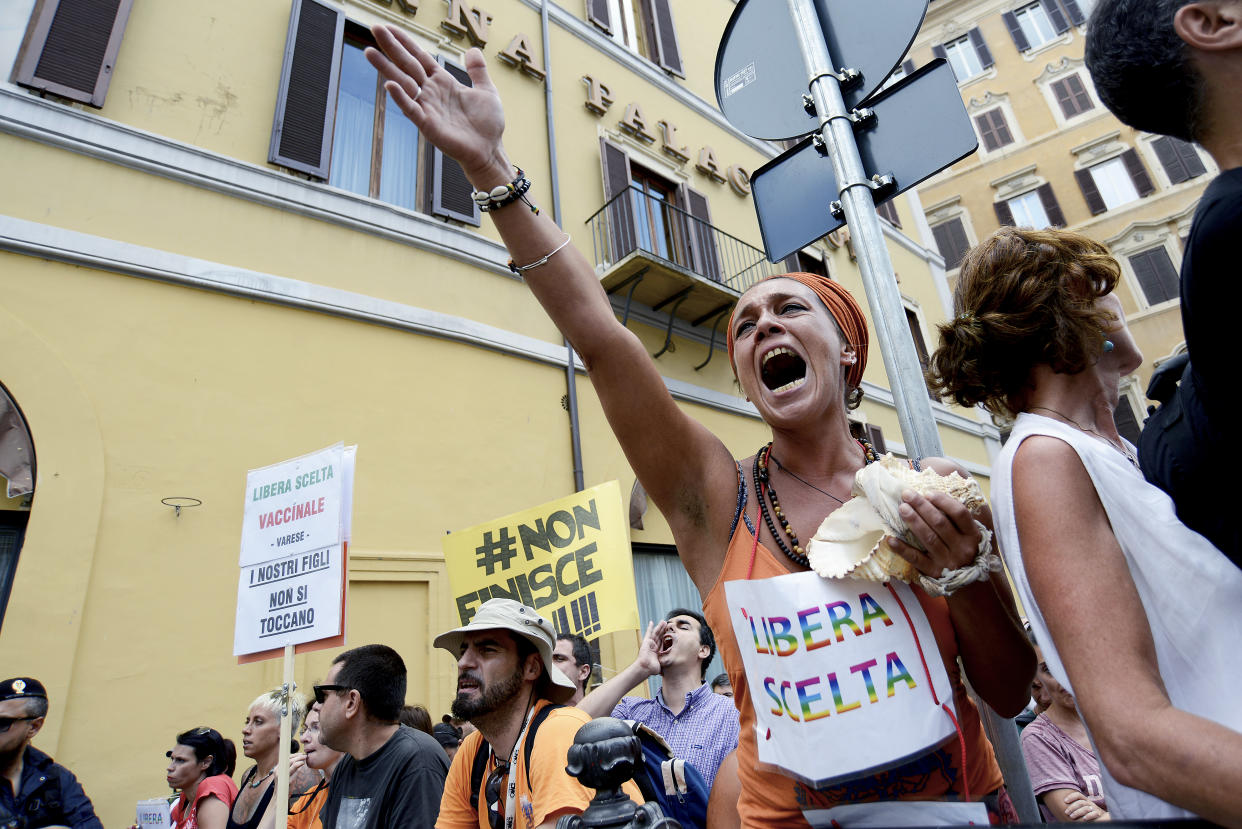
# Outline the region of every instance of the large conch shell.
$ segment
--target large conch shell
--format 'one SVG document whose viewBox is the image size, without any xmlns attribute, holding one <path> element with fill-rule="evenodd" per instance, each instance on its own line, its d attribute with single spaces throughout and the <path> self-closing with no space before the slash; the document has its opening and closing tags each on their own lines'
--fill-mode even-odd
<svg viewBox="0 0 1242 829">
<path fill-rule="evenodd" d="M 851 577 L 886 583 L 892 576 L 906 582 L 918 581 L 919 570 L 883 543 L 887 536 L 897 537 L 918 548 L 922 546 L 908 528 L 898 512 L 904 490 L 911 489 L 921 494 L 944 492 L 961 502 L 974 514 L 987 503 L 976 480 L 961 477 L 956 471 L 945 477 L 930 469 L 915 471 L 908 462 L 887 454 L 875 462 L 867 465 L 857 473 L 852 489 L 854 496 L 826 518 L 808 544 L 809 565 L 821 576 L 829 578 Z"/>
</svg>

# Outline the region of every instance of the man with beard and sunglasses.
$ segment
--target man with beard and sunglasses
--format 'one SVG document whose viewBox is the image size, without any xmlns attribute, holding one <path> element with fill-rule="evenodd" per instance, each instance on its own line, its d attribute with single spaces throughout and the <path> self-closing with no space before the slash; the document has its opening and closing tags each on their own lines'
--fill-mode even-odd
<svg viewBox="0 0 1242 829">
<path fill-rule="evenodd" d="M 335 768 L 320 817 L 324 829 L 402 829 L 431 826 L 435 821 L 448 767 L 447 756 L 433 737 L 398 723 L 406 692 L 406 667 L 398 653 L 386 645 L 374 644 L 355 648 L 337 656 L 323 684 L 313 686 L 319 713 L 319 740 L 325 747 L 346 753 Z"/>
<path fill-rule="evenodd" d="M 509 599 L 495 598 L 481 605 L 470 623 L 437 636 L 434 644 L 458 657 L 458 693 L 452 705 L 453 716 L 470 721 L 479 730 L 464 739 L 448 774 L 436 829 L 531 829 L 555 826 L 559 816 L 582 813 L 595 793 L 565 772 L 568 750 L 579 728 L 591 719 L 583 711 L 562 705 L 574 694 L 575 684 L 556 667 L 552 657 L 556 633 L 551 623 L 531 608 Z M 643 802 L 637 786 L 630 780 L 623 789 L 637 803 Z"/>
</svg>

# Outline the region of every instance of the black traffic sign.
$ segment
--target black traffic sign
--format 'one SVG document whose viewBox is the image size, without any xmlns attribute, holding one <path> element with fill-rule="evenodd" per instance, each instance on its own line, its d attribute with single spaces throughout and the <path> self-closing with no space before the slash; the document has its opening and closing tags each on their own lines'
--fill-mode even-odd
<svg viewBox="0 0 1242 829">
<path fill-rule="evenodd" d="M 947 62 L 938 58 L 883 92 L 868 104 L 875 114 L 875 121 L 857 128 L 855 135 L 859 153 L 867 175 L 893 175 L 896 184 L 875 199 L 878 204 L 888 200 L 975 151 L 978 140 L 961 100 L 955 76 Z M 821 154 L 809 137 L 756 171 L 750 181 L 767 256 L 774 263 L 845 224 L 844 218 L 834 218 L 829 205 L 839 198 L 840 189 L 829 158 Z"/>
<path fill-rule="evenodd" d="M 809 90 L 809 80 L 795 28 L 786 0 L 741 0 L 728 22 L 716 59 L 715 82 L 719 107 L 728 120 L 743 133 L 759 139 L 780 140 L 805 136 L 819 127 L 819 119 L 804 108 L 801 96 Z M 858 106 L 878 89 L 910 47 L 924 17 L 929 0 L 813 0 L 835 69 L 852 68 L 862 73 L 860 81 L 841 90 L 848 110 Z"/>
</svg>

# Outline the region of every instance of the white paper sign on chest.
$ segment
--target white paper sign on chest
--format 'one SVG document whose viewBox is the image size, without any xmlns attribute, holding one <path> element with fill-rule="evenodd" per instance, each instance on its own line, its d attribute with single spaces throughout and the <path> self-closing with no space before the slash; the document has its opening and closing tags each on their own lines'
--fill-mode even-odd
<svg viewBox="0 0 1242 829">
<path fill-rule="evenodd" d="M 952 690 L 930 624 L 911 588 L 895 580 L 886 585 L 854 579 L 824 579 L 812 571 L 760 580 L 726 582 L 725 589 L 735 637 L 741 653 L 756 719 L 759 762 L 815 788 L 890 768 L 939 746 L 956 733 L 954 723 L 941 704 L 953 705 Z"/>
</svg>

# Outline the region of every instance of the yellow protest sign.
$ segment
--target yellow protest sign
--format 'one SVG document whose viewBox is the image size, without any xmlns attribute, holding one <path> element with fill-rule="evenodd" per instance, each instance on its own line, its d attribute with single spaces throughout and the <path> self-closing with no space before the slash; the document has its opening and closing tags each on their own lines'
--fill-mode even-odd
<svg viewBox="0 0 1242 829">
<path fill-rule="evenodd" d="M 590 640 L 605 632 L 638 629 L 638 613 L 631 552 L 618 481 L 612 481 L 551 502 L 444 536 L 443 547 L 450 584 L 462 625 L 469 622 L 481 604 L 494 597 L 510 598 L 532 607 L 551 620 L 559 633 L 579 633 Z"/>
</svg>

